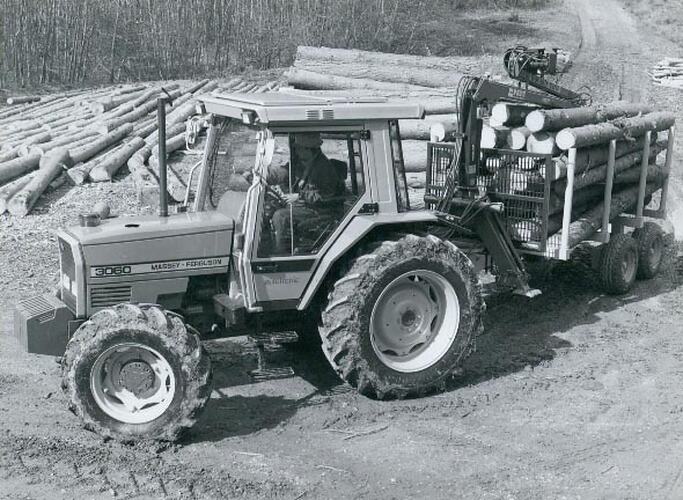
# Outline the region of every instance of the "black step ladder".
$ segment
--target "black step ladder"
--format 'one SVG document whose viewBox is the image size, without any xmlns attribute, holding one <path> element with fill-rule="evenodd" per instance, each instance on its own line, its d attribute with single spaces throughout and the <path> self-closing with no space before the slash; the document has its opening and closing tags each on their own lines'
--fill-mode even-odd
<svg viewBox="0 0 683 500">
<path fill-rule="evenodd" d="M 294 331 L 286 331 L 282 332 L 263 332 L 250 335 L 247 338 L 256 349 L 257 363 L 257 368 L 248 373 L 256 382 L 286 378 L 294 376 L 294 370 L 290 367 L 267 367 L 266 351 L 276 351 L 280 349 L 283 344 L 298 342 L 299 338 L 298 334 Z"/>
</svg>

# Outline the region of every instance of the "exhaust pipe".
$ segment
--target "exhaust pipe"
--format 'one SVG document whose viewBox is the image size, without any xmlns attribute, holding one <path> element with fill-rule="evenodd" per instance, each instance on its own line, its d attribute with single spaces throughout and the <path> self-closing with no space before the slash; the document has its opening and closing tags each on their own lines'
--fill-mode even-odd
<svg viewBox="0 0 683 500">
<path fill-rule="evenodd" d="M 160 202 L 159 213 L 160 217 L 168 217 L 167 172 L 166 143 L 166 109 L 167 97 L 158 97 L 157 102 L 158 134 L 159 179 L 160 193 L 159 204 Z"/>
</svg>

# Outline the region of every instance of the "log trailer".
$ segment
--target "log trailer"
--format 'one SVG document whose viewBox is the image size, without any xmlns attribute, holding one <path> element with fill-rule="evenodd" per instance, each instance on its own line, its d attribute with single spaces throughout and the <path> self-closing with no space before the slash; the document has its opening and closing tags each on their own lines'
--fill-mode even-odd
<svg viewBox="0 0 683 500">
<path fill-rule="evenodd" d="M 557 246 L 548 234 L 549 184 L 535 187 L 531 193 L 513 193 L 508 186 L 479 183 L 487 164 L 549 163 L 549 156 L 503 150 L 479 150 L 477 136 L 482 107 L 493 97 L 528 101 L 533 92 L 480 79 L 465 82 L 460 136 L 454 143 L 432 143 L 427 161 L 427 183 L 422 193 L 407 190 L 398 120 L 422 118 L 421 105 L 372 100 L 329 99 L 280 93 L 215 95 L 202 101 L 211 123 L 193 201 L 178 213 L 169 214 L 165 182 L 165 153 L 160 150 L 160 208 L 158 216 L 102 218 L 93 214 L 58 232 L 60 263 L 60 292 L 25 299 L 15 306 L 14 334 L 27 352 L 61 356 L 63 386 L 71 408 L 90 430 L 121 441 L 173 440 L 195 423 L 211 394 L 210 362 L 200 339 L 247 334 L 258 350 L 259 367 L 253 374 L 260 379 L 292 373 L 265 366 L 266 346 L 296 340 L 300 325 L 317 323 L 324 354 L 341 378 L 364 395 L 380 399 L 420 396 L 443 388 L 447 380 L 457 373 L 481 332 L 485 304 L 478 272 L 488 261 L 500 282 L 529 297 L 539 293 L 528 286 L 524 254 L 567 260 L 572 249 L 567 246 L 573 175 L 570 153 L 567 189 L 570 210 L 565 210 Z M 282 190 L 294 195 L 301 173 L 296 170 L 297 144 L 301 135 L 315 138 L 344 181 L 344 195 L 326 217 L 295 221 L 290 212 L 287 249 L 277 248 L 273 218 L 293 205 L 281 204 Z M 601 271 L 612 284 L 633 284 L 639 259 L 659 267 L 661 235 L 645 216 L 664 216 L 666 185 L 658 214 L 644 212 L 644 189 L 634 216 L 606 222 L 595 238 L 601 242 Z M 257 141 L 239 146 L 253 148 L 251 176 L 247 192 L 226 191 L 216 203 L 217 177 L 242 157 L 221 154 L 237 126 L 249 129 Z M 517 242 L 510 228 L 533 220 L 533 237 Z M 538 98 L 569 106 L 572 97 L 538 94 Z M 620 232 L 625 225 L 639 226 L 641 243 Z M 164 129 L 165 101 L 160 99 L 160 131 Z M 672 135 L 666 162 L 671 161 Z M 612 192 L 608 178 L 604 196 Z"/>
</svg>

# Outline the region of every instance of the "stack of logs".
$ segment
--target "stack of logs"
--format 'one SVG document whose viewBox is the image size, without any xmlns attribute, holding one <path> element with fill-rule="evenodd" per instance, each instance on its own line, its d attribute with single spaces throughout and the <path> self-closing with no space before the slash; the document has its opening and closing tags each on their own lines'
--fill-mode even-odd
<svg viewBox="0 0 683 500">
<path fill-rule="evenodd" d="M 158 96 L 170 96 L 174 103 L 167 108 L 166 149 L 168 154 L 186 147 L 186 136 L 197 133 L 185 122 L 195 114 L 199 96 L 209 93 L 230 92 L 258 93 L 278 89 L 279 82 L 255 83 L 234 78 L 227 81 L 171 82 L 116 86 L 41 96 L 9 97 L 5 108 L 0 108 L 0 215 L 7 211 L 16 216 L 26 216 L 45 190 L 68 181 L 75 185 L 91 182 L 110 181 L 125 164 L 132 174 L 139 192 L 143 189 L 158 189 L 158 136 L 156 112 Z M 181 174 L 169 167 L 169 192 L 175 201 L 183 201 L 186 181 Z"/>
<path fill-rule="evenodd" d="M 671 58 L 667 57 L 655 64 L 650 72 L 650 76 L 655 84 L 658 85 L 676 88 L 683 89 L 683 58 Z"/>
<path fill-rule="evenodd" d="M 424 106 L 426 117 L 422 120 L 400 120 L 400 126 L 406 172 L 422 172 L 426 169 L 427 143 L 435 132 L 439 140 L 457 129 L 455 114 L 458 110 L 455 101 L 456 87 L 464 74 L 472 69 L 465 58 L 453 57 L 426 57 L 341 49 L 300 46 L 297 51 L 295 62 L 284 75 L 291 88 L 284 88 L 280 91 L 321 96 L 344 96 L 352 98 L 381 97 L 390 101 L 413 102 Z"/>
<path fill-rule="evenodd" d="M 600 228 L 604 209 L 604 184 L 606 180 L 610 141 L 616 140 L 614 172 L 614 185 L 610 211 L 611 218 L 636 206 L 644 151 L 649 147 L 649 164 L 646 174 L 646 196 L 650 196 L 661 187 L 668 172 L 655 161 L 658 154 L 667 149 L 668 137 L 658 138 L 658 134 L 673 126 L 675 118 L 670 112 L 653 112 L 650 105 L 620 102 L 605 105 L 565 109 L 543 109 L 513 104 L 499 104 L 494 107 L 491 119 L 495 126 L 485 126 L 482 135 L 482 146 L 486 148 L 503 148 L 523 150 L 539 154 L 553 155 L 549 169 L 543 164 L 525 162 L 523 168 L 508 165 L 495 171 L 499 165 L 494 161 L 486 162 L 494 186 L 506 186 L 510 194 L 529 194 L 534 191 L 541 192 L 546 180 L 551 181 L 548 235 L 556 234 L 562 226 L 565 192 L 568 184 L 567 173 L 569 150 L 576 148 L 571 224 L 569 228 L 569 247 L 589 237 Z M 523 241 L 539 240 L 540 221 L 535 224 L 519 223 L 513 230 L 516 239 Z M 646 144 L 646 132 L 650 132 L 650 141 Z M 559 241 L 551 240 L 550 244 L 557 247 Z"/>
</svg>

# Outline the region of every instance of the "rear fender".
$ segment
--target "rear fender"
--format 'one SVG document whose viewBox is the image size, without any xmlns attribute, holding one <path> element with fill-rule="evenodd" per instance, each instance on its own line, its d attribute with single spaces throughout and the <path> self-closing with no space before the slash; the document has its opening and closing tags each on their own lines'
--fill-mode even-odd
<svg viewBox="0 0 683 500">
<path fill-rule="evenodd" d="M 397 229 L 402 226 L 413 224 L 425 224 L 439 222 L 434 213 L 427 211 L 415 211 L 411 212 L 379 214 L 364 216 L 358 216 L 354 218 L 331 246 L 319 262 L 297 307 L 298 310 L 303 310 L 308 307 L 324 281 L 335 264 L 357 246 L 360 241 L 372 232 L 381 227 L 386 228 L 394 225 Z"/>
</svg>

